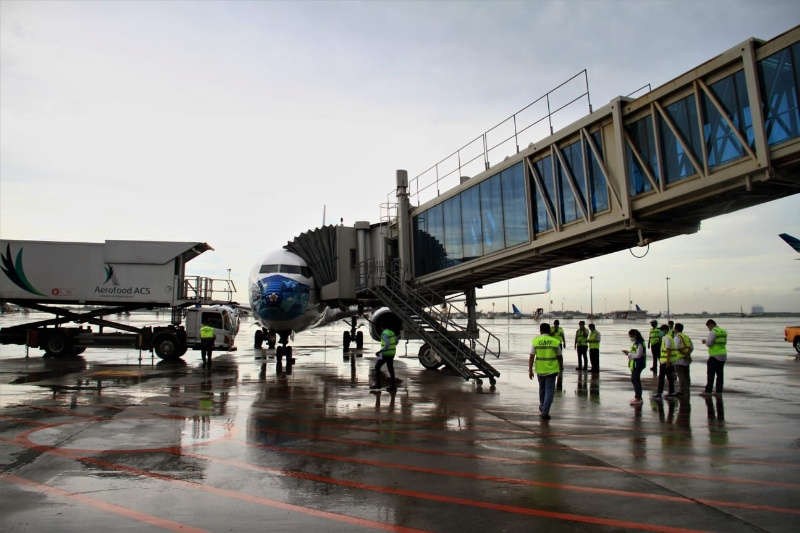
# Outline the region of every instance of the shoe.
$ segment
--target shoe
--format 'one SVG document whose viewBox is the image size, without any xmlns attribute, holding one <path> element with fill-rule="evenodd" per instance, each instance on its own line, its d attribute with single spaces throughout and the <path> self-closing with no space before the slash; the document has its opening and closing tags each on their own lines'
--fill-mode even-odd
<svg viewBox="0 0 800 533">
<path fill-rule="evenodd" d="M 580 371 L 584 369 L 580 366 L 576 368 L 576 371 Z"/>
<path fill-rule="evenodd" d="M 371 386 L 370 384 L 370 389 L 373 390 L 377 390 L 381 389 L 381 386 L 378 384 L 372 384 Z"/>
<path fill-rule="evenodd" d="M 545 420 L 550 420 L 551 418 L 551 416 L 547 413 L 542 413 L 541 416 L 542 419 Z"/>
<path fill-rule="evenodd" d="M 397 387 L 395 386 L 389 386 L 391 387 L 387 387 L 386 390 L 392 392 L 397 391 Z"/>
<path fill-rule="evenodd" d="M 642 402 L 644 401 L 640 398 L 635 398 L 630 401 L 631 406 L 632 405 L 636 405 L 644 403 Z"/>
<path fill-rule="evenodd" d="M 658 401 L 662 401 L 662 394 L 660 393 L 656 393 L 652 395 L 649 397 L 653 400 Z"/>
<path fill-rule="evenodd" d="M 713 393 L 715 395 L 720 396 L 724 393 L 722 391 L 718 391 Z"/>
<path fill-rule="evenodd" d="M 700 396 L 711 396 L 712 393 L 708 391 L 704 391 L 700 393 Z"/>
<path fill-rule="evenodd" d="M 651 366 L 650 371 L 655 372 L 657 371 L 656 367 L 652 367 Z"/>
<path fill-rule="evenodd" d="M 666 394 L 663 396 L 666 398 L 672 398 L 676 396 L 676 394 L 674 392 L 670 392 Z"/>
</svg>

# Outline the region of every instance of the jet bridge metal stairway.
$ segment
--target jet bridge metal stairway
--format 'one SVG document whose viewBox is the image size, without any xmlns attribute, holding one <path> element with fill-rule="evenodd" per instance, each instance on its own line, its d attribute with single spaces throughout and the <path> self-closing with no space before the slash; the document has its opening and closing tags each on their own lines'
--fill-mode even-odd
<svg viewBox="0 0 800 533">
<path fill-rule="evenodd" d="M 499 359 L 500 339 L 481 326 L 477 326 L 487 334 L 487 344 L 491 338 L 497 343 L 497 351 L 490 350 L 488 346 L 477 339 L 462 325 L 453 321 L 449 316 L 458 312 L 449 302 L 447 309 L 440 312 L 429 312 L 447 301 L 418 282 L 413 285 L 407 285 L 403 292 L 401 281 L 384 269 L 379 276 L 386 283 L 367 287 L 370 293 L 399 317 L 405 327 L 418 335 L 441 360 L 445 364 L 454 370 L 466 380 L 474 380 L 477 386 L 481 386 L 484 378 L 488 378 L 491 385 L 495 385 L 499 372 L 486 361 L 486 355 L 491 354 Z M 475 350 L 480 347 L 482 355 Z M 461 339 L 469 339 L 468 344 Z"/>
</svg>

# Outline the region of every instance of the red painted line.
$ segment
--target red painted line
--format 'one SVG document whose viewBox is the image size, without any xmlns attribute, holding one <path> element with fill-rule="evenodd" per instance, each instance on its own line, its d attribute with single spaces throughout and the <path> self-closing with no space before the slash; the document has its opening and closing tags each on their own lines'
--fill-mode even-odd
<svg viewBox="0 0 800 533">
<path fill-rule="evenodd" d="M 487 475 L 411 466 L 393 463 L 320 453 L 260 444 L 238 442 L 236 444 L 289 454 L 307 456 L 329 460 L 386 468 L 430 474 L 509 484 L 533 486 L 563 490 L 612 495 L 627 498 L 637 498 L 657 500 L 675 503 L 691 503 L 698 501 L 684 497 L 650 494 L 638 492 L 580 486 Z M 790 509 L 767 506 L 752 506 L 755 504 L 743 504 L 732 502 L 714 501 L 714 505 L 727 507 L 742 508 L 757 508 L 779 513 L 800 514 L 800 509 Z M 621 473 L 630 473 L 630 471 L 614 469 Z M 208 460 L 209 456 L 197 456 Z M 215 460 L 228 461 L 224 459 L 211 458 Z M 288 475 L 296 475 L 289 471 Z M 723 477 L 719 481 L 726 481 Z M 196 455 L 191 453 L 183 455 Z"/>
<path fill-rule="evenodd" d="M 422 530 L 389 524 L 360 518 L 287 503 L 265 498 L 174 478 L 161 474 L 93 458 L 77 456 L 71 453 L 47 446 L 32 445 L 26 447 L 40 452 L 56 455 L 108 469 L 123 472 L 134 475 L 156 479 L 188 488 L 200 490 L 221 496 L 307 515 L 325 519 L 374 529 L 399 533 L 429 533 Z M 0 441 L 5 442 L 9 440 L 0 436 Z M 178 455 L 191 455 L 177 452 Z"/>
<path fill-rule="evenodd" d="M 358 482 L 336 479 L 310 474 L 280 470 L 236 461 L 204 456 L 197 454 L 187 454 L 194 457 L 215 462 L 220 462 L 245 469 L 288 475 L 294 477 L 328 484 L 332 484 L 369 491 L 442 502 L 471 507 L 482 508 L 497 511 L 575 522 L 610 526 L 614 527 L 666 533 L 697 533 L 702 530 L 696 530 L 603 518 L 567 513 L 561 513 L 479 501 L 441 495 L 374 485 L 370 485 Z M 541 484 L 545 486 L 559 486 L 554 484 Z M 633 493 L 623 493 L 628 495 Z"/>
<path fill-rule="evenodd" d="M 30 487 L 38 491 L 54 495 L 66 499 L 74 500 L 80 503 L 108 512 L 168 530 L 184 533 L 211 533 L 206 530 L 197 528 L 137 511 L 114 504 L 91 498 L 87 496 L 19 477 L 11 474 L 0 474 L 0 479 Z"/>
</svg>

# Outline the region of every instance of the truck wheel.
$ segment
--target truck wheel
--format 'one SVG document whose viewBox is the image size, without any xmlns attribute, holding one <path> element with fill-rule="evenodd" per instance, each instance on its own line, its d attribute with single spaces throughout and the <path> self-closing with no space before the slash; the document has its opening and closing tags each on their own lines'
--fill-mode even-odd
<svg viewBox="0 0 800 533">
<path fill-rule="evenodd" d="M 434 370 L 440 368 L 443 364 L 440 358 L 431 348 L 428 344 L 423 344 L 419 351 L 418 358 L 423 367 L 427 369 Z"/>
<path fill-rule="evenodd" d="M 793 345 L 796 351 L 800 354 L 800 337 L 798 337 L 794 339 Z"/>
<path fill-rule="evenodd" d="M 185 348 L 181 352 L 181 346 L 177 337 L 171 333 L 163 332 L 158 334 L 157 334 L 153 340 L 152 347 L 158 357 L 165 360 L 175 360 L 185 353 Z"/>
<path fill-rule="evenodd" d="M 65 333 L 58 332 L 51 335 L 47 340 L 45 344 L 45 355 L 59 357 L 72 353 L 71 341 Z"/>
</svg>

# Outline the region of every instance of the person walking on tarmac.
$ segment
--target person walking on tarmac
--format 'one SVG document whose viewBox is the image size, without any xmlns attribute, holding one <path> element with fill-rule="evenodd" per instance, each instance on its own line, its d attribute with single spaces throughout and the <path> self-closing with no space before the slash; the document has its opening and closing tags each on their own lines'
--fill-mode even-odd
<svg viewBox="0 0 800 533">
<path fill-rule="evenodd" d="M 560 369 L 556 385 L 557 390 L 563 390 L 563 350 L 566 346 L 566 335 L 562 327 L 560 327 L 558 318 L 553 322 L 553 327 L 550 335 L 560 340 L 558 355 L 559 367 Z"/>
<path fill-rule="evenodd" d="M 600 343 L 601 337 L 600 332 L 595 329 L 595 324 L 591 323 L 588 325 L 589 331 L 588 341 L 589 349 L 589 356 L 591 367 L 589 371 L 591 373 L 599 373 L 599 363 Z"/>
<path fill-rule="evenodd" d="M 200 330 L 201 344 L 201 355 L 204 369 L 205 367 L 211 368 L 212 351 L 214 346 L 215 338 L 214 328 L 204 322 Z"/>
<path fill-rule="evenodd" d="M 662 334 L 658 326 L 657 320 L 652 320 L 650 323 L 651 327 L 648 340 L 648 347 L 651 351 L 653 364 L 650 369 L 654 374 L 658 374 Z"/>
<path fill-rule="evenodd" d="M 676 323 L 674 327 L 674 344 L 680 358 L 675 363 L 675 369 L 678 380 L 678 390 L 676 395 L 680 397 L 688 397 L 690 393 L 690 387 L 691 383 L 690 374 L 691 354 L 693 350 L 692 340 L 683 332 L 684 328 L 682 323 Z"/>
<path fill-rule="evenodd" d="M 723 391 L 724 366 L 727 359 L 727 332 L 718 326 L 714 320 L 709 319 L 706 324 L 709 331 L 707 339 L 703 339 L 702 343 L 707 345 L 709 357 L 707 364 L 707 381 L 703 395 L 710 395 L 714 389 L 716 377 L 716 387 L 715 394 L 721 395 Z"/>
<path fill-rule="evenodd" d="M 397 391 L 396 385 L 395 372 L 393 363 L 396 351 L 397 338 L 394 332 L 387 327 L 381 334 L 381 349 L 377 354 L 378 360 L 375 366 L 375 383 L 369 388 L 374 390 L 381 389 L 381 369 L 384 363 L 385 363 L 389 372 L 391 380 L 390 386 L 386 389 L 389 391 Z"/>
<path fill-rule="evenodd" d="M 667 324 L 660 326 L 660 330 L 665 334 L 662 338 L 657 392 L 651 396 L 651 399 L 661 402 L 666 379 L 668 386 L 668 394 L 663 397 L 672 398 L 675 396 L 674 391 L 675 376 L 673 362 L 678 359 L 680 355 L 674 348 L 674 340 L 670 332 L 670 328 Z"/>
<path fill-rule="evenodd" d="M 535 369 L 539 386 L 539 409 L 541 418 L 548 421 L 551 417 L 549 413 L 555 393 L 556 380 L 562 369 L 559 361 L 560 347 L 560 339 L 551 335 L 550 325 L 543 322 L 540 326 L 540 336 L 533 339 L 529 357 L 529 379 L 533 379 Z"/>
<path fill-rule="evenodd" d="M 584 321 L 579 321 L 579 327 L 575 335 L 574 346 L 577 352 L 578 360 L 578 365 L 576 369 L 578 371 L 584 370 L 588 371 L 589 367 L 588 360 L 588 341 L 589 331 L 586 329 Z"/>
</svg>

